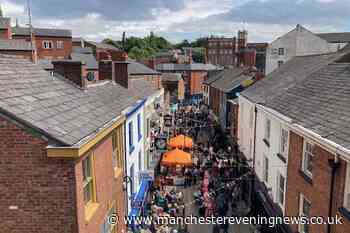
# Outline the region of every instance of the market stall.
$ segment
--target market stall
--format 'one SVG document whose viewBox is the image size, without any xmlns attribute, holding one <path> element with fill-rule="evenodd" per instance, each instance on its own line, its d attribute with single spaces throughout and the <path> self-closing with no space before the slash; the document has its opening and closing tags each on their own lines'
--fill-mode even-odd
<svg viewBox="0 0 350 233">
<path fill-rule="evenodd" d="M 164 177 L 164 184 L 169 185 L 174 185 L 176 186 L 185 184 L 185 178 L 184 169 L 193 166 L 192 155 L 177 148 L 164 154 L 161 163 L 162 166 L 166 167 L 167 171 Z"/>
<path fill-rule="evenodd" d="M 174 148 L 191 149 L 193 148 L 193 142 L 192 138 L 189 137 L 182 134 L 170 139 L 169 144 L 168 142 L 169 147 Z"/>
</svg>

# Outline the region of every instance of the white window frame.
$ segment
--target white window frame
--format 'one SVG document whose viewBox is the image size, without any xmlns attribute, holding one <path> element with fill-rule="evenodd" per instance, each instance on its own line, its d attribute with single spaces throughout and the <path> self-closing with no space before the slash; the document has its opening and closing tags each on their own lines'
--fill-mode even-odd
<svg viewBox="0 0 350 233">
<path fill-rule="evenodd" d="M 285 156 L 285 158 L 288 154 L 289 142 L 289 131 L 285 128 L 281 127 L 280 140 L 280 154 Z M 285 146 L 284 143 L 284 136 L 286 136 L 285 142 Z M 283 134 L 286 133 L 286 135 Z"/>
<path fill-rule="evenodd" d="M 346 172 L 345 186 L 344 193 L 344 198 L 343 207 L 349 211 L 350 211 L 350 162 L 347 163 Z"/>
<path fill-rule="evenodd" d="M 302 170 L 308 177 L 312 178 L 312 173 L 313 171 L 308 170 L 308 165 L 307 167 L 306 161 L 307 157 L 305 156 L 311 156 L 311 159 L 313 159 L 315 155 L 314 154 L 313 149 L 314 151 L 314 145 L 311 141 L 305 140 L 304 139 L 303 148 L 302 165 Z M 312 149 L 312 151 L 311 152 L 306 150 L 308 144 L 309 145 L 310 145 Z M 310 159 L 307 160 L 310 162 Z"/>
<path fill-rule="evenodd" d="M 263 181 L 267 184 L 268 184 L 269 178 L 269 160 L 267 156 L 265 154 L 263 157 Z"/>
<path fill-rule="evenodd" d="M 278 48 L 278 55 L 282 56 L 285 55 L 285 49 L 283 48 Z M 281 53 L 281 51 L 282 51 L 282 52 Z"/>
<path fill-rule="evenodd" d="M 42 47 L 45 49 L 49 49 L 47 50 L 52 49 L 53 49 L 53 42 L 51 41 L 46 40 L 42 42 Z M 47 45 L 51 45 L 52 46 L 47 46 Z"/>
<path fill-rule="evenodd" d="M 56 41 L 56 48 L 59 49 L 64 49 L 64 42 L 62 41 Z"/>
<path fill-rule="evenodd" d="M 271 118 L 270 120 L 267 116 L 265 119 L 265 130 L 264 139 L 268 142 L 270 142 L 271 132 Z"/>
<path fill-rule="evenodd" d="M 277 182 L 277 195 L 276 199 L 278 203 L 281 207 L 284 207 L 285 201 L 286 185 L 286 177 L 285 177 L 280 173 L 278 171 Z M 283 187 L 283 189 L 281 189 L 281 178 L 285 179 L 284 180 Z M 282 201 L 281 199 L 281 193 L 283 197 Z"/>
<path fill-rule="evenodd" d="M 281 67 L 284 63 L 284 61 L 282 60 L 278 60 L 278 67 Z"/>
<path fill-rule="evenodd" d="M 304 217 L 309 217 L 311 216 L 310 212 L 312 203 L 301 193 L 300 192 L 299 209 L 299 216 Z M 305 201 L 309 203 L 310 204 L 310 208 L 309 211 L 308 216 L 303 212 L 304 208 L 304 203 Z M 304 231 L 304 225 L 307 225 L 305 224 L 299 224 L 299 232 L 302 233 L 308 233 L 310 232 L 310 228 L 309 231 L 307 232 Z"/>
</svg>

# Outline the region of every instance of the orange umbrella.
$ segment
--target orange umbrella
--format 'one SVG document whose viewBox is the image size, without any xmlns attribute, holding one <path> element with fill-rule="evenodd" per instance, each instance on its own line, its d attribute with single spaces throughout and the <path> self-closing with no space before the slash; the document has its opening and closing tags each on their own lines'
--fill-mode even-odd
<svg viewBox="0 0 350 233">
<path fill-rule="evenodd" d="M 169 144 L 170 147 L 175 148 L 192 148 L 193 146 L 193 142 L 192 138 L 183 135 L 179 135 L 175 137 L 170 139 Z"/>
<path fill-rule="evenodd" d="M 192 159 L 191 154 L 185 152 L 181 150 L 176 148 L 177 149 L 168 152 L 164 154 L 162 159 L 161 164 L 165 166 L 177 166 L 175 165 L 184 166 L 192 166 Z"/>
</svg>

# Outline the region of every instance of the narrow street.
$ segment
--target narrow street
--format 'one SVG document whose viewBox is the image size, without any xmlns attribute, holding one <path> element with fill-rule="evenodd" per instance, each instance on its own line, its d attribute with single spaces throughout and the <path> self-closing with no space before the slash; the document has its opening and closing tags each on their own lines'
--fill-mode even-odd
<svg viewBox="0 0 350 233">
<path fill-rule="evenodd" d="M 213 225 L 197 224 L 195 225 L 189 225 L 187 229 L 189 233 L 212 233 L 213 231 Z M 229 233 L 254 233 L 254 227 L 249 225 L 239 224 L 241 225 L 233 225 L 229 226 Z M 193 194 L 198 188 L 198 186 L 194 186 L 189 188 L 183 189 L 185 203 L 192 203 L 193 201 Z M 189 215 L 195 216 L 199 216 L 198 207 L 197 207 L 194 202 L 192 205 L 186 205 L 186 216 L 191 216 Z"/>
</svg>

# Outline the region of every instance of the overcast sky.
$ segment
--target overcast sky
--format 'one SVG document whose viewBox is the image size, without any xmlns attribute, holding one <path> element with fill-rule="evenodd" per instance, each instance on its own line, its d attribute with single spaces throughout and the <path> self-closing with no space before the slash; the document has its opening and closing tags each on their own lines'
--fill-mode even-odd
<svg viewBox="0 0 350 233">
<path fill-rule="evenodd" d="M 67 28 L 72 30 L 74 36 L 81 36 L 87 39 L 99 41 L 105 38 L 120 39 L 122 32 L 126 30 L 127 36 L 143 36 L 152 31 L 174 42 L 186 39 L 192 40 L 201 36 L 215 35 L 234 36 L 238 30 L 244 28 L 249 30 L 249 42 L 268 42 L 290 30 L 298 23 L 302 24 L 312 31 L 319 32 L 350 31 L 350 0 L 69 0 L 31 0 L 33 22 L 33 26 L 42 27 Z M 13 24 L 17 17 L 22 26 L 28 22 L 26 0 L 0 0 L 5 15 L 13 17 Z"/>
</svg>

